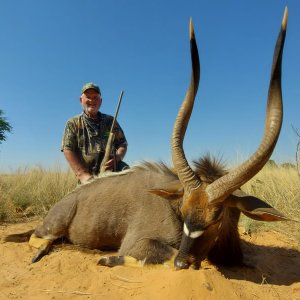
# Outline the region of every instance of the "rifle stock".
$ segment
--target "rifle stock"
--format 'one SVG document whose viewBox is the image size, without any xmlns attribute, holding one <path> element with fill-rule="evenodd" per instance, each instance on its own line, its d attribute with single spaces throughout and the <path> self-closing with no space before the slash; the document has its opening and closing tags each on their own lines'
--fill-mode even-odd
<svg viewBox="0 0 300 300">
<path fill-rule="evenodd" d="M 105 164 L 109 161 L 111 157 L 111 153 L 114 140 L 115 134 L 112 132 L 110 132 L 108 140 L 106 145 L 105 154 L 101 163 L 100 168 L 100 175 L 102 175 L 105 171 Z"/>
</svg>

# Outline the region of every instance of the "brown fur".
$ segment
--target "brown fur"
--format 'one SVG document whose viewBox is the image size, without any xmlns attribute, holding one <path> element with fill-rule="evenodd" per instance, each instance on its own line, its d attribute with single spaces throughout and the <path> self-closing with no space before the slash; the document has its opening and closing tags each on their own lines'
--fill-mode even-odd
<svg viewBox="0 0 300 300">
<path fill-rule="evenodd" d="M 167 200 L 158 196 L 149 193 L 146 189 L 154 187 L 159 183 L 176 181 L 178 178 L 174 171 L 162 163 L 155 163 L 143 162 L 126 173 L 97 179 L 89 184 L 79 187 L 67 195 L 53 207 L 45 218 L 43 225 L 37 227 L 34 233 L 38 237 L 53 240 L 64 237 L 74 244 L 93 249 L 118 249 L 119 255 L 124 256 L 131 256 L 146 263 L 162 263 L 170 258 L 174 253 L 174 249 L 179 249 L 182 233 L 183 222 L 182 209 L 182 197 L 171 200 Z M 236 213 L 236 209 L 226 208 L 223 217 L 223 223 L 218 242 L 214 243 L 214 235 L 213 225 L 204 237 L 200 237 L 196 247 L 191 255 L 203 259 L 207 257 L 214 263 L 221 264 L 233 264 L 241 262 L 241 253 L 239 243 L 239 237 L 237 233 L 237 224 L 239 213 Z M 206 156 L 195 163 L 195 170 L 198 175 L 212 180 L 224 174 L 224 168 L 219 160 L 214 159 L 209 156 Z M 220 208 L 220 206 L 202 210 L 203 218 L 211 219 Z M 40 256 L 47 254 L 42 252 Z"/>
</svg>

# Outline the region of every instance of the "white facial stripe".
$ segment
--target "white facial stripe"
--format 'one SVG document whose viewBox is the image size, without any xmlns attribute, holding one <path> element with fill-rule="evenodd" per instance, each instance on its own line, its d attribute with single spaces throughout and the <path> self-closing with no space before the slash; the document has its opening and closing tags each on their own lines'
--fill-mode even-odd
<svg viewBox="0 0 300 300">
<path fill-rule="evenodd" d="M 193 239 L 195 239 L 201 236 L 204 232 L 205 231 L 200 230 L 199 231 L 195 231 L 190 233 L 190 237 Z"/>
<path fill-rule="evenodd" d="M 183 228 L 185 235 L 193 239 L 195 239 L 201 236 L 204 232 L 203 230 L 196 231 L 192 232 L 190 232 L 186 224 L 184 222 L 184 228 Z"/>
<path fill-rule="evenodd" d="M 184 222 L 184 228 L 183 229 L 186 236 L 189 236 L 189 231 L 186 224 Z"/>
</svg>

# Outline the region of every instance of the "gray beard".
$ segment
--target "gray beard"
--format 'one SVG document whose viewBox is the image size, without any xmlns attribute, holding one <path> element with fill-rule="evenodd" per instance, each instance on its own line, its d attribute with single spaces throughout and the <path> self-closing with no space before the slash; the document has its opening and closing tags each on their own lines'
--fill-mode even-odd
<svg viewBox="0 0 300 300">
<path fill-rule="evenodd" d="M 94 108 L 86 106 L 86 105 L 81 104 L 82 107 L 85 113 L 89 116 L 94 113 Z M 95 113 L 97 113 L 96 111 Z"/>
</svg>

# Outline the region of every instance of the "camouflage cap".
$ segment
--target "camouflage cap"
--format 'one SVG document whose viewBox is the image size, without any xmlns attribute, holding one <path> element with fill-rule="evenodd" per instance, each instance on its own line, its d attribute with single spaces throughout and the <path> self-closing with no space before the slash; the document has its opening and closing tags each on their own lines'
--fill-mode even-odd
<svg viewBox="0 0 300 300">
<path fill-rule="evenodd" d="M 99 86 L 98 86 L 95 84 L 91 82 L 87 83 L 82 87 L 81 93 L 83 94 L 86 90 L 90 89 L 93 89 L 101 95 L 100 89 Z"/>
</svg>

